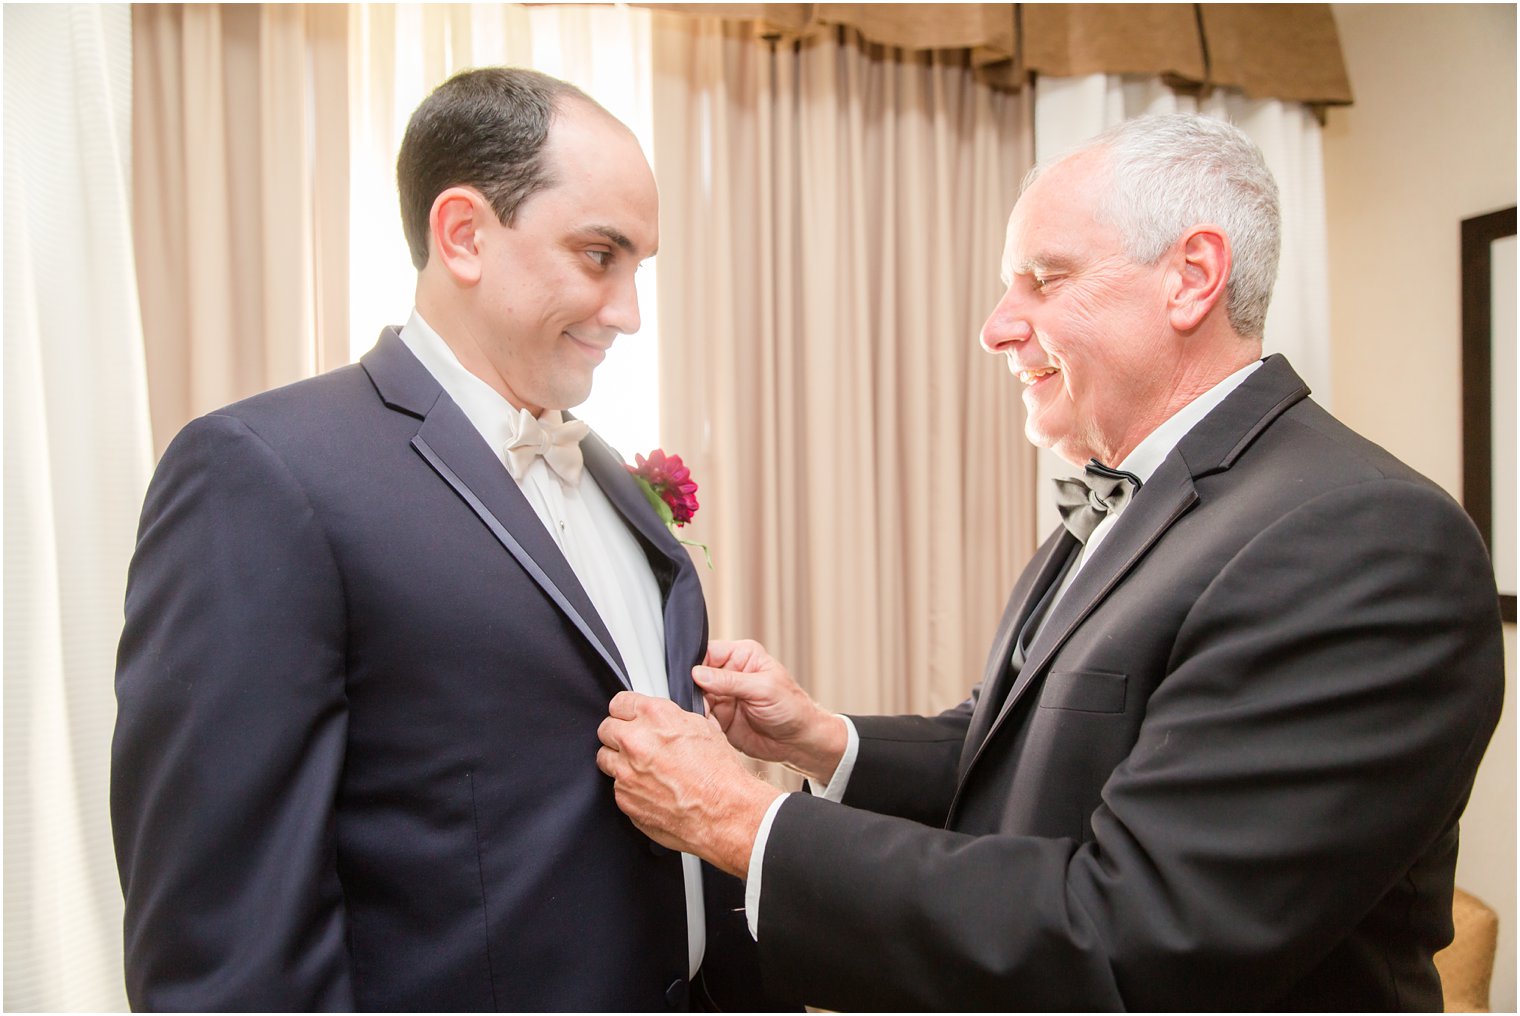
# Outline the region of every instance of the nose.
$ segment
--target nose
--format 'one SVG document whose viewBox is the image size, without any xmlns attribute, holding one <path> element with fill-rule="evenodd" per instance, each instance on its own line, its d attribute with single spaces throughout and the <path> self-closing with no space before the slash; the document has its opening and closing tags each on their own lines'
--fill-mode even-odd
<svg viewBox="0 0 1520 1016">
<path fill-rule="evenodd" d="M 980 335 L 980 344 L 989 353 L 1004 353 L 1015 344 L 1026 341 L 1032 337 L 1032 329 L 1022 309 L 1022 303 L 1015 291 L 1019 281 L 1015 280 L 1014 284 L 1008 288 L 983 325 Z"/>
<path fill-rule="evenodd" d="M 612 287 L 602 307 L 599 320 L 602 326 L 622 334 L 632 334 L 637 332 L 641 325 L 637 291 L 633 274 L 629 272 L 626 276 L 612 282 Z"/>
</svg>

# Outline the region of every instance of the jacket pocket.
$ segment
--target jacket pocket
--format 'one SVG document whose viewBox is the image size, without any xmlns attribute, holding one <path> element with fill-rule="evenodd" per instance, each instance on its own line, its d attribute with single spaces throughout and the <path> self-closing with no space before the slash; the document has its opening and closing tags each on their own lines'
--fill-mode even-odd
<svg viewBox="0 0 1520 1016">
<path fill-rule="evenodd" d="M 1120 713 L 1124 711 L 1127 692 L 1127 676 L 1123 674 L 1098 671 L 1052 671 L 1045 680 L 1038 706 L 1043 709 L 1057 709 L 1093 713 Z"/>
</svg>

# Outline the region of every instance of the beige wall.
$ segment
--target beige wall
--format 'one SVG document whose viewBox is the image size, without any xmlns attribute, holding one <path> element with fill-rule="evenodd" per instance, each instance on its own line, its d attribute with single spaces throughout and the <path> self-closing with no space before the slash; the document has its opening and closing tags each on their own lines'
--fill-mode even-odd
<svg viewBox="0 0 1520 1016">
<path fill-rule="evenodd" d="M 1333 410 L 1341 419 L 1461 496 L 1459 220 L 1516 203 L 1516 8 L 1512 5 L 1334 5 L 1334 9 L 1355 98 L 1352 108 L 1330 111 L 1324 141 L 1333 349 Z M 1516 770 L 1514 628 L 1507 625 L 1507 696 L 1505 713 L 1482 767 L 1464 822 L 1458 882 L 1500 911 L 1501 937 L 1491 997 L 1495 1011 L 1516 1010 Z"/>
</svg>

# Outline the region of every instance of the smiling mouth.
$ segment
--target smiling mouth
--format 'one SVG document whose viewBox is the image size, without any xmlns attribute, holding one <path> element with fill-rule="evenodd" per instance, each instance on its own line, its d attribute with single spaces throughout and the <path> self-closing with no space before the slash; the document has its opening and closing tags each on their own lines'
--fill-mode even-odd
<svg viewBox="0 0 1520 1016">
<path fill-rule="evenodd" d="M 1057 367 L 1041 368 L 1019 370 L 1016 375 L 1024 385 L 1029 386 L 1034 384 L 1044 378 L 1058 373 Z"/>
<path fill-rule="evenodd" d="M 567 332 L 562 333 L 584 351 L 596 363 L 600 363 L 605 357 L 610 346 L 601 346 L 586 342 Z"/>
</svg>

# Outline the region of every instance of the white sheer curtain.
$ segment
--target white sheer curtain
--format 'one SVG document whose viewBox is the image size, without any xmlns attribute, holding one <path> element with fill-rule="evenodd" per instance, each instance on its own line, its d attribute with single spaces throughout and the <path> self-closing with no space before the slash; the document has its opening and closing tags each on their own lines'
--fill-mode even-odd
<svg viewBox="0 0 1520 1016">
<path fill-rule="evenodd" d="M 1232 122 L 1257 143 L 1279 184 L 1283 221 L 1282 260 L 1264 333 L 1265 352 L 1284 352 L 1324 406 L 1331 408 L 1328 257 L 1320 125 L 1306 105 L 1275 100 L 1250 100 L 1233 91 L 1220 89 L 1204 100 L 1174 92 L 1156 78 L 1097 74 L 1078 77 L 1037 79 L 1035 87 L 1035 161 L 1053 158 L 1102 130 L 1125 119 L 1148 114 L 1192 112 Z M 1049 490 L 1048 477 L 1070 475 L 1073 468 L 1047 451 L 1039 453 L 1040 489 Z M 1040 532 L 1048 532 L 1059 523 L 1054 505 L 1047 496 L 1040 500 Z"/>
<path fill-rule="evenodd" d="M 473 67 L 503 64 L 530 67 L 569 81 L 584 90 L 634 131 L 647 154 L 651 152 L 652 120 L 649 75 L 649 12 L 621 7 L 530 7 L 522 5 L 403 4 L 352 6 L 350 16 L 350 148 L 352 162 L 350 296 L 350 354 L 356 359 L 372 346 L 383 325 L 403 323 L 412 304 L 415 278 L 400 225 L 395 178 L 396 154 L 412 111 L 433 88 L 456 72 Z M 657 446 L 659 435 L 654 261 L 639 272 L 638 285 L 643 326 L 639 335 L 621 338 L 597 372 L 592 398 L 576 411 L 628 458 Z"/>
<path fill-rule="evenodd" d="M 129 168 L 131 69 L 130 9 L 125 5 L 31 6 L 7 6 L 4 13 L 4 261 L 4 770 L 4 1005 L 7 1010 L 120 1010 L 126 1007 L 121 964 L 122 903 L 109 830 L 107 788 L 114 710 L 113 676 L 127 565 L 152 457 L 131 230 Z"/>
</svg>

